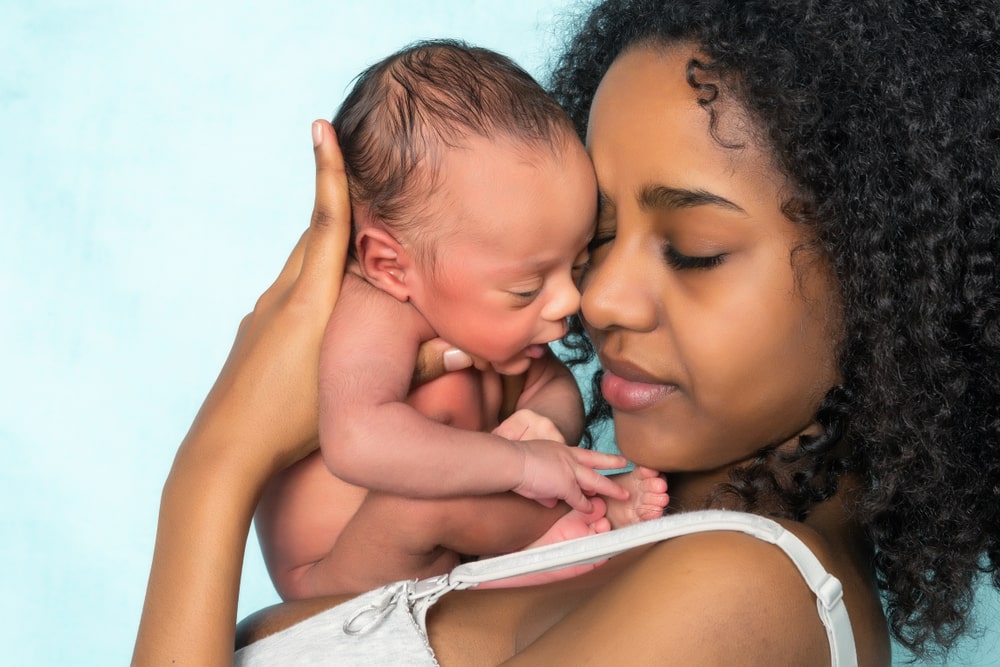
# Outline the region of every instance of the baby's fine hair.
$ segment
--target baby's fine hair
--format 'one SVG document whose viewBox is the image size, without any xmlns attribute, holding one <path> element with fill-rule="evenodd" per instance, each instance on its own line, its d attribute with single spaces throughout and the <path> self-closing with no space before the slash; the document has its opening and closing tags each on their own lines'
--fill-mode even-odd
<svg viewBox="0 0 1000 667">
<path fill-rule="evenodd" d="M 530 147 L 557 150 L 574 134 L 572 120 L 532 77 L 508 57 L 493 51 L 450 39 L 415 42 L 361 72 L 333 120 L 346 165 L 352 205 L 365 204 L 369 216 L 397 231 L 404 231 L 415 222 L 422 223 L 421 209 L 436 187 L 440 160 L 445 150 L 463 146 L 469 137 L 505 138 Z"/>
</svg>

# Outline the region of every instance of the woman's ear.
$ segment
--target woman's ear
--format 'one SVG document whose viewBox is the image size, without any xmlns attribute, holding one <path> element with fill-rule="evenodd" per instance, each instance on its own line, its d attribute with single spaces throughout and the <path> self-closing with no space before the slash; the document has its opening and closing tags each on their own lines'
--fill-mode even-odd
<svg viewBox="0 0 1000 667">
<path fill-rule="evenodd" d="M 403 302 L 409 301 L 413 281 L 415 277 L 414 267 L 410 253 L 386 229 L 367 227 L 356 234 L 356 251 L 362 273 L 369 282 Z"/>
</svg>

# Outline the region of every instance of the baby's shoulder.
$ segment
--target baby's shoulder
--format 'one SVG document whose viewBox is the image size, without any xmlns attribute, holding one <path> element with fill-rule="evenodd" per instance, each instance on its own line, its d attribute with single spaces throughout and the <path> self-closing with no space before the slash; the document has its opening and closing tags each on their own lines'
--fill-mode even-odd
<svg viewBox="0 0 1000 667">
<path fill-rule="evenodd" d="M 396 300 L 391 295 L 375 286 L 357 271 L 348 270 L 345 273 L 341 288 L 341 296 L 351 296 L 359 298 L 386 299 Z"/>
<path fill-rule="evenodd" d="M 356 345 L 361 338 L 369 345 L 384 351 L 391 346 L 415 346 L 437 335 L 426 320 L 412 304 L 398 299 L 369 282 L 363 277 L 349 270 L 345 275 L 326 333 L 326 340 L 341 338 L 351 341 L 351 345 Z"/>
</svg>

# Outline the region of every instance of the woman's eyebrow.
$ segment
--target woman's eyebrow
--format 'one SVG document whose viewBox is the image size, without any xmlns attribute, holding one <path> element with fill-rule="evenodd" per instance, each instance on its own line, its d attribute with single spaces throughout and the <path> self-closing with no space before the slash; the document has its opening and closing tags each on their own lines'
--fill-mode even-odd
<svg viewBox="0 0 1000 667">
<path fill-rule="evenodd" d="M 598 189 L 598 213 L 605 211 L 611 206 L 611 200 L 602 190 Z"/>
<path fill-rule="evenodd" d="M 747 214 L 745 210 L 735 203 L 716 194 L 700 189 L 691 189 L 677 188 L 660 185 L 647 185 L 640 189 L 637 199 L 642 210 L 659 209 L 681 209 L 707 205 L 720 207 L 744 214 Z"/>
</svg>

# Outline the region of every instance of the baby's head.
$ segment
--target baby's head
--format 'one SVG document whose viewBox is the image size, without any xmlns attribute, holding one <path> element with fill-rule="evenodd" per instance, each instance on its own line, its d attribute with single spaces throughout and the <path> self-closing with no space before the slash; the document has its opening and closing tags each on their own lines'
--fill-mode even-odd
<svg viewBox="0 0 1000 667">
<path fill-rule="evenodd" d="M 578 310 L 579 298 L 571 271 L 584 260 L 596 217 L 596 186 L 592 167 L 567 115 L 525 71 L 503 55 L 448 40 L 415 44 L 387 58 L 362 73 L 334 119 L 349 178 L 355 239 L 352 248 L 368 281 L 401 299 L 411 301 L 440 335 L 473 354 L 486 358 L 503 372 L 521 372 L 530 357 L 543 353 L 542 344 L 563 336 L 566 317 Z"/>
</svg>

